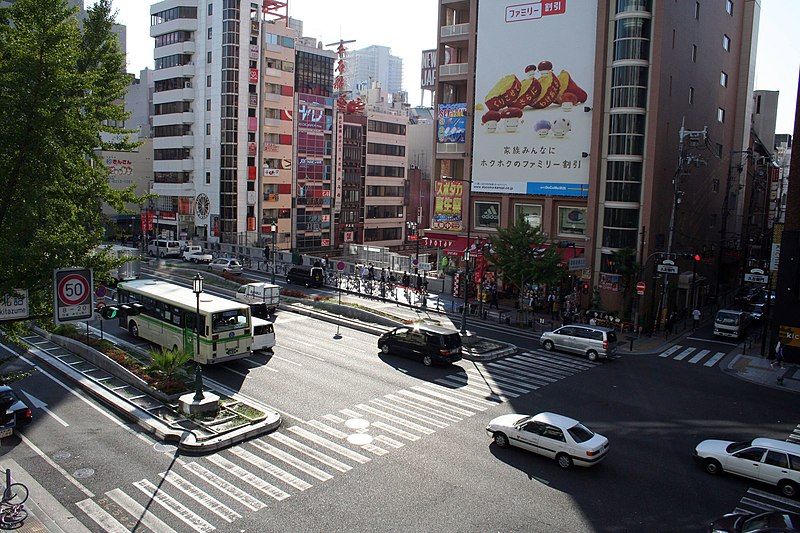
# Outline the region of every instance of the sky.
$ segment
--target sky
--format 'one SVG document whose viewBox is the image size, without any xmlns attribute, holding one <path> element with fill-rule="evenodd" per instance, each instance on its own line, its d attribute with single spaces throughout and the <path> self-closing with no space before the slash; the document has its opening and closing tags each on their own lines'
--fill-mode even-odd
<svg viewBox="0 0 800 533">
<path fill-rule="evenodd" d="M 325 43 L 354 39 L 353 49 L 374 45 L 389 46 L 394 54 L 404 58 L 404 89 L 408 91 L 411 105 L 421 104 L 419 84 L 421 51 L 436 46 L 437 0 L 405 0 L 401 2 L 380 0 L 289 0 L 289 15 L 303 21 L 305 35 L 320 39 Z M 795 26 L 800 19 L 800 0 L 761 0 L 761 17 L 757 49 L 755 89 L 780 91 L 776 133 L 792 133 L 800 64 L 800 34 Z M 114 0 L 114 5 L 118 10 L 118 22 L 127 25 L 128 70 L 136 74 L 143 68 L 153 66 L 153 40 L 149 36 L 149 7 L 155 0 Z M 429 92 L 424 101 L 425 105 L 430 105 Z"/>
</svg>

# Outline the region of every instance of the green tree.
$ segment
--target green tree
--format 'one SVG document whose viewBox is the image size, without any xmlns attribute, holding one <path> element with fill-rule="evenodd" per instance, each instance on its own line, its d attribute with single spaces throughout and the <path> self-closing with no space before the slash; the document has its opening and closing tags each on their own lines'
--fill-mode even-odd
<svg viewBox="0 0 800 533">
<path fill-rule="evenodd" d="M 151 352 L 152 360 L 151 364 L 148 368 L 148 372 L 161 377 L 163 382 L 172 382 L 181 371 L 186 364 L 192 359 L 192 355 L 188 350 L 180 349 L 175 350 L 162 348 L 163 349 Z"/>
<path fill-rule="evenodd" d="M 494 265 L 506 280 L 518 288 L 520 293 L 520 306 L 522 306 L 524 286 L 533 283 L 550 285 L 558 282 L 563 274 L 563 268 L 559 266 L 560 258 L 557 250 L 554 246 L 544 247 L 546 239 L 539 227 L 531 227 L 521 215 L 513 225 L 507 228 L 498 228 L 497 234 L 491 237 L 491 252 L 488 259 L 490 264 Z"/>
<path fill-rule="evenodd" d="M 122 140 L 125 132 L 110 125 L 120 123 L 126 118 L 122 101 L 129 78 L 116 36 L 111 32 L 114 16 L 109 0 L 100 0 L 89 9 L 81 28 L 78 23 L 75 9 L 68 7 L 66 0 L 18 0 L 9 7 L 0 9 L 0 100 L 3 104 L 0 121 L 0 251 L 0 295 L 19 287 L 29 289 L 33 308 L 40 312 L 48 307 L 53 268 L 87 265 L 99 273 L 106 272 L 112 265 L 110 257 L 92 254 L 102 238 L 101 204 L 105 201 L 121 212 L 125 202 L 139 203 L 132 189 L 116 192 L 109 186 L 108 171 L 96 150 L 110 147 L 125 148 L 131 146 Z"/>
<path fill-rule="evenodd" d="M 610 258 L 612 271 L 621 276 L 621 288 L 623 292 L 623 314 L 628 318 L 631 311 L 631 304 L 633 292 L 633 285 L 639 274 L 639 265 L 636 259 L 636 251 L 631 248 L 625 248 L 613 251 Z"/>
</svg>

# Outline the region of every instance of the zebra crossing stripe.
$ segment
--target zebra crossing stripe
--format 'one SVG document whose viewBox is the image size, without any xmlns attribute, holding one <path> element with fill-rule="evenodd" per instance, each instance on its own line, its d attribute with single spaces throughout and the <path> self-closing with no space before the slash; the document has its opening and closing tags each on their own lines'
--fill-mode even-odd
<svg viewBox="0 0 800 533">
<path fill-rule="evenodd" d="M 389 453 L 388 451 L 375 445 L 370 443 L 360 446 L 365 450 L 376 455 L 380 456 L 385 455 Z"/>
<path fill-rule="evenodd" d="M 521 367 L 512 363 L 507 363 L 503 361 L 498 361 L 487 364 L 491 368 L 499 368 L 513 373 L 514 374 L 527 376 L 531 379 L 542 382 L 544 384 L 556 382 L 560 379 L 549 375 L 542 374 L 541 371 L 534 371 L 531 369 L 525 367 Z"/>
<path fill-rule="evenodd" d="M 179 475 L 174 472 L 171 471 L 158 474 L 169 483 L 188 496 L 227 522 L 231 523 L 242 515 L 215 499 Z"/>
<path fill-rule="evenodd" d="M 695 348 L 693 347 L 689 347 L 684 350 L 679 354 L 672 359 L 680 361 L 682 360 L 695 350 Z"/>
<path fill-rule="evenodd" d="M 717 352 L 714 356 L 707 361 L 705 362 L 704 366 L 710 367 L 712 366 L 725 356 L 725 352 Z"/>
<path fill-rule="evenodd" d="M 377 428 L 410 441 L 414 441 L 419 440 L 420 437 L 380 421 L 375 421 L 371 425 Z"/>
<path fill-rule="evenodd" d="M 546 381 L 539 378 L 534 378 L 527 374 L 517 370 L 496 366 L 486 367 L 493 377 L 505 377 L 509 379 L 515 380 L 526 385 L 532 384 L 539 386 L 544 386 L 553 382 L 551 381 Z"/>
<path fill-rule="evenodd" d="M 538 386 L 510 378 L 497 375 L 496 373 L 487 375 L 469 367 L 466 371 L 467 373 L 485 381 L 489 383 L 493 382 L 498 385 L 512 390 L 516 390 L 523 393 L 527 393 L 531 390 L 539 388 Z M 491 369 L 487 369 L 488 372 Z"/>
<path fill-rule="evenodd" d="M 575 370 L 562 367 L 548 361 L 537 360 L 535 361 L 518 358 L 503 360 L 506 365 L 537 371 L 546 371 L 551 375 L 559 379 L 571 376 L 575 374 Z"/>
<path fill-rule="evenodd" d="M 734 509 L 734 513 L 741 514 L 751 515 L 754 514 L 753 511 L 747 510 L 748 509 L 743 509 L 739 507 L 737 507 Z"/>
<path fill-rule="evenodd" d="M 740 502 L 740 503 L 765 511 L 781 510 L 780 508 L 769 504 L 753 500 L 752 498 L 743 497 Z"/>
<path fill-rule="evenodd" d="M 441 429 L 448 427 L 450 425 L 448 424 L 420 414 L 415 413 L 409 410 L 392 404 L 380 399 L 374 399 L 369 401 L 385 409 L 397 412 L 403 415 Z"/>
<path fill-rule="evenodd" d="M 321 422 L 315 420 L 311 420 L 306 423 L 312 427 L 330 435 L 335 438 L 343 439 L 347 438 L 347 434 L 337 429 L 332 428 Z"/>
<path fill-rule="evenodd" d="M 215 527 L 182 504 L 158 488 L 146 479 L 132 483 L 147 496 L 183 522 L 193 530 L 201 533 L 213 531 Z"/>
<path fill-rule="evenodd" d="M 425 405 L 420 405 L 405 398 L 392 394 L 386 394 L 385 398 L 402 405 L 410 407 L 417 410 L 443 419 L 451 422 L 455 422 L 463 420 L 463 418 L 447 413 L 443 413 Z"/>
<path fill-rule="evenodd" d="M 364 415 L 361 414 L 354 411 L 350 409 L 341 409 L 339 412 L 351 418 L 364 418 Z"/>
<path fill-rule="evenodd" d="M 252 486 L 279 501 L 289 498 L 289 494 L 223 457 L 217 455 L 208 457 L 208 460 Z"/>
<path fill-rule="evenodd" d="M 87 499 L 77 502 L 77 506 L 104 531 L 111 533 L 128 533 L 128 529 L 124 527 L 121 523 L 92 499 Z"/>
<path fill-rule="evenodd" d="M 664 358 L 668 357 L 673 353 L 682 348 L 682 346 L 678 345 L 673 345 L 673 346 L 669 348 L 660 354 L 659 357 Z"/>
<path fill-rule="evenodd" d="M 449 390 L 457 390 L 467 392 L 475 395 L 481 398 L 500 404 L 508 401 L 510 398 L 504 395 L 495 393 L 488 389 L 479 387 L 473 384 L 467 385 L 466 382 L 461 382 L 448 378 L 440 378 L 434 381 Z"/>
<path fill-rule="evenodd" d="M 344 422 L 344 419 L 341 418 L 331 414 L 327 414 L 322 417 L 328 420 L 340 424 Z"/>
<path fill-rule="evenodd" d="M 484 405 L 479 405 L 475 399 L 473 402 L 464 401 L 454 394 L 444 394 L 436 390 L 433 390 L 423 386 L 415 386 L 411 387 L 416 391 L 421 392 L 448 402 L 450 402 L 474 411 L 484 411 L 488 408 Z"/>
<path fill-rule="evenodd" d="M 508 391 L 504 392 L 496 391 L 477 379 L 470 381 L 467 377 L 459 375 L 451 375 L 436 381 L 444 381 L 452 384 L 459 388 L 463 387 L 476 390 L 483 391 L 491 396 L 494 396 L 503 400 L 504 401 L 519 397 L 519 395 Z"/>
<path fill-rule="evenodd" d="M 549 352 L 545 350 L 533 350 L 535 351 L 524 352 L 517 357 L 536 357 L 566 366 L 582 369 L 583 370 L 592 368 L 598 365 L 598 363 L 591 362 L 585 359 L 580 359 L 575 357 L 583 357 L 567 354 L 558 354 L 554 352 Z"/>
<path fill-rule="evenodd" d="M 441 392 L 446 392 L 456 397 L 473 402 L 483 406 L 492 407 L 504 402 L 499 399 L 495 399 L 487 398 L 485 394 L 476 394 L 470 391 L 459 388 L 448 387 L 438 383 L 428 382 L 424 384 L 433 388 Z"/>
<path fill-rule="evenodd" d="M 178 533 L 141 505 L 119 488 L 110 491 L 106 492 L 106 496 L 127 512 L 140 523 L 152 531 L 163 533 Z"/>
<path fill-rule="evenodd" d="M 749 488 L 747 492 L 752 495 L 771 500 L 790 507 L 790 511 L 795 513 L 800 512 L 800 502 L 795 501 L 776 494 L 771 494 L 755 488 Z M 786 510 L 785 508 L 780 510 Z"/>
<path fill-rule="evenodd" d="M 323 482 L 332 479 L 332 475 L 289 454 L 280 449 L 260 440 L 252 441 L 253 446 L 259 449 L 305 473 Z"/>
<path fill-rule="evenodd" d="M 253 511 L 257 511 L 267 506 L 266 504 L 234 485 L 230 483 L 198 463 L 190 462 L 192 463 L 183 463 L 183 466 L 192 473 L 210 484 Z M 155 531 L 161 531 L 160 529 L 149 528 Z"/>
<path fill-rule="evenodd" d="M 361 464 L 367 463 L 372 459 L 349 449 L 310 432 L 303 428 L 296 426 L 288 427 L 288 430 L 317 444 Z"/>
<path fill-rule="evenodd" d="M 696 364 L 698 362 L 709 353 L 710 353 L 710 350 L 705 349 L 707 350 L 702 350 L 688 361 L 688 362 L 692 364 Z"/>
<path fill-rule="evenodd" d="M 473 416 L 475 413 L 461 408 L 450 405 L 444 403 L 410 391 L 404 390 L 400 390 L 398 393 L 416 400 L 433 406 L 439 409 L 445 409 L 464 416 Z"/>
<path fill-rule="evenodd" d="M 382 444 L 388 445 L 388 446 L 396 449 L 404 446 L 404 443 L 393 439 L 384 435 L 379 435 L 374 438 L 375 442 L 379 442 Z"/>
<path fill-rule="evenodd" d="M 340 472 L 346 472 L 352 469 L 349 465 L 328 456 L 320 452 L 281 433 L 271 433 L 269 437 L 283 444 L 309 456 L 332 468 L 333 468 Z"/>
<path fill-rule="evenodd" d="M 301 491 L 309 489 L 312 485 L 288 472 L 280 468 L 260 457 L 240 447 L 234 447 L 229 450 L 235 455 L 266 472 L 278 479 Z"/>
<path fill-rule="evenodd" d="M 585 366 L 582 364 L 577 364 L 575 361 L 566 359 L 570 355 L 565 355 L 556 359 L 552 356 L 546 356 L 536 353 L 526 352 L 516 356 L 516 357 L 522 360 L 537 363 L 546 363 L 552 366 L 556 366 L 562 370 L 571 372 L 572 374 L 594 367 L 592 366 Z"/>
<path fill-rule="evenodd" d="M 401 425 L 423 434 L 428 435 L 432 434 L 436 431 L 429 428 L 404 419 L 396 416 L 389 413 L 385 413 L 379 410 L 363 404 L 359 404 L 355 406 L 364 411 L 388 420 L 393 423 Z"/>
</svg>

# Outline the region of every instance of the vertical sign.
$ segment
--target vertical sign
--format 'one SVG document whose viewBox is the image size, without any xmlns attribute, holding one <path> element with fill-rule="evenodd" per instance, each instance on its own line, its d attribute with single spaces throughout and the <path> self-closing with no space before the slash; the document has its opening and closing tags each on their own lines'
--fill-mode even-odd
<svg viewBox="0 0 800 533">
<path fill-rule="evenodd" d="M 19 289 L 10 294 L 0 295 L 0 322 L 7 320 L 15 320 L 27 318 L 29 316 L 28 293 L 27 289 Z"/>
<path fill-rule="evenodd" d="M 54 269 L 54 323 L 59 324 L 89 319 L 93 317 L 92 274 L 91 269 L 82 268 Z"/>
<path fill-rule="evenodd" d="M 338 214 L 341 210 L 342 196 L 343 168 L 343 131 L 344 119 L 343 114 L 339 111 L 335 109 L 336 125 L 335 166 L 335 200 L 333 212 Z"/>
<path fill-rule="evenodd" d="M 434 90 L 436 81 L 436 58 L 437 50 L 434 49 L 422 51 L 421 74 L 421 83 L 420 88 L 423 90 Z"/>
</svg>

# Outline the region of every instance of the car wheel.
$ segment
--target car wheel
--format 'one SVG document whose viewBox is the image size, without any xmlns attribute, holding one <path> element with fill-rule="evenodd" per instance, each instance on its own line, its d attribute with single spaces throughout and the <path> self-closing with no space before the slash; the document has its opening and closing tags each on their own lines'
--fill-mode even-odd
<svg viewBox="0 0 800 533">
<path fill-rule="evenodd" d="M 494 441 L 497 446 L 501 448 L 506 448 L 509 446 L 509 442 L 508 438 L 504 433 L 500 432 L 496 432 L 494 435 Z"/>
<path fill-rule="evenodd" d="M 223 273 L 227 273 L 228 271 L 227 269 L 223 268 L 222 271 Z"/>
<path fill-rule="evenodd" d="M 389 353 L 389 346 L 386 344 L 384 344 L 380 346 L 380 348 L 381 352 L 385 355 L 388 355 Z"/>
<path fill-rule="evenodd" d="M 568 455 L 564 453 L 561 453 L 556 456 L 557 464 L 563 469 L 569 469 L 573 466 L 573 462 L 572 458 Z"/>
<path fill-rule="evenodd" d="M 139 332 L 138 327 L 135 321 L 131 321 L 128 328 L 130 335 L 134 337 L 135 338 L 139 338 Z"/>
<path fill-rule="evenodd" d="M 587 353 L 587 356 L 590 361 L 596 361 L 598 358 L 598 354 L 597 352 L 593 350 L 589 350 Z"/>
<path fill-rule="evenodd" d="M 722 467 L 718 460 L 712 459 L 706 459 L 703 464 L 704 470 L 708 473 L 712 475 L 716 475 L 722 472 Z"/>
<path fill-rule="evenodd" d="M 159 257 L 163 259 L 164 257 L 165 259 L 165 252 L 162 251 L 159 253 Z"/>
<path fill-rule="evenodd" d="M 783 480 L 778 483 L 778 486 L 782 495 L 788 498 L 795 498 L 797 495 L 797 485 L 793 482 L 789 480 Z"/>
<path fill-rule="evenodd" d="M 207 270 L 210 272 L 213 270 L 211 266 L 209 265 Z"/>
<path fill-rule="evenodd" d="M 548 351 L 553 351 L 554 349 L 554 344 L 552 341 L 548 340 L 543 343 L 543 347 Z"/>
<path fill-rule="evenodd" d="M 433 363 L 433 361 L 430 355 L 425 355 L 423 358 L 423 364 L 426 366 L 431 366 Z"/>
<path fill-rule="evenodd" d="M 152 251 L 148 250 L 147 255 L 151 257 L 154 257 L 154 253 Z"/>
</svg>

